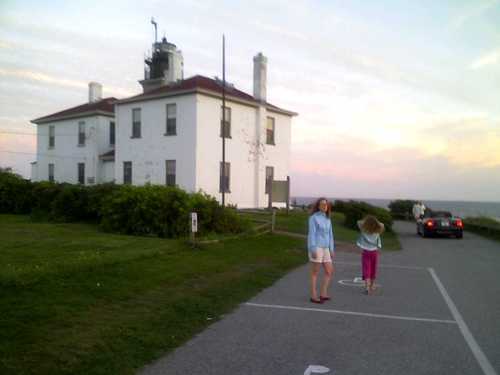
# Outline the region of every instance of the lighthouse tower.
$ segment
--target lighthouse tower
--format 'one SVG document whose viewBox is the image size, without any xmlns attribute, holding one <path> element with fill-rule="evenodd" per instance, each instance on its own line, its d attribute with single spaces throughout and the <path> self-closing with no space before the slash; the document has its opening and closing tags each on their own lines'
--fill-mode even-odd
<svg viewBox="0 0 500 375">
<path fill-rule="evenodd" d="M 168 42 L 164 36 L 161 42 L 156 42 L 156 23 L 153 19 L 152 22 L 155 27 L 155 41 L 152 46 L 152 54 L 145 59 L 144 80 L 139 81 L 143 88 L 144 93 L 151 91 L 155 89 L 175 82 L 183 79 L 183 60 L 182 51 L 178 49 L 175 44 Z"/>
</svg>

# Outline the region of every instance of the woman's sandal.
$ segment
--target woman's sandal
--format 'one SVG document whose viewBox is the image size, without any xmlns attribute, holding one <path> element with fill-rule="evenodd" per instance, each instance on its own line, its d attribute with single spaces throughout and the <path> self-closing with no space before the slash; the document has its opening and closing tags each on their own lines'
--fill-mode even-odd
<svg viewBox="0 0 500 375">
<path fill-rule="evenodd" d="M 320 299 L 316 299 L 310 298 L 310 302 L 318 304 L 322 304 L 324 302 Z"/>
<path fill-rule="evenodd" d="M 331 300 L 331 299 L 330 297 L 326 297 L 320 296 L 320 301 L 322 301 L 322 302 Z"/>
</svg>

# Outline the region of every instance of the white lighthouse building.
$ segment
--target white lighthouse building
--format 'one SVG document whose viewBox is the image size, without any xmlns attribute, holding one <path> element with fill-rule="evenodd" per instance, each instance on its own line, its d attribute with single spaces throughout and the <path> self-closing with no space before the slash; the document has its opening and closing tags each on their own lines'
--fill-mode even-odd
<svg viewBox="0 0 500 375">
<path fill-rule="evenodd" d="M 39 137 L 35 179 L 74 182 L 89 184 L 111 181 L 121 184 L 152 184 L 175 185 L 192 192 L 201 190 L 219 199 L 224 190 L 226 203 L 244 207 L 267 207 L 270 180 L 285 180 L 289 174 L 290 162 L 291 122 L 296 113 L 276 106 L 267 101 L 267 59 L 261 52 L 254 57 L 253 82 L 253 95 L 248 94 L 227 83 L 225 89 L 226 98 L 225 123 L 222 122 L 222 81 L 198 75 L 184 79 L 182 52 L 164 38 L 161 42 L 154 42 L 152 53 L 145 61 L 144 79 L 140 81 L 143 93 L 119 100 L 112 98 L 101 99 L 94 91 L 95 85 L 90 88 L 92 99 L 89 103 L 34 120 L 38 127 L 38 132 L 49 137 Z M 225 164 L 222 163 L 222 138 L 225 134 Z M 74 133 L 76 143 L 64 142 L 69 139 L 61 137 Z M 62 161 L 56 157 L 61 151 L 72 156 Z"/>
</svg>

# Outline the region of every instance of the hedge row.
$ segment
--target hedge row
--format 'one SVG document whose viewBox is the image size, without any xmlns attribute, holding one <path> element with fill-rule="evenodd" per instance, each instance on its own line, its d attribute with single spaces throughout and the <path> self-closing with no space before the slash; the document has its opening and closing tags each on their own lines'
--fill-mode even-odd
<svg viewBox="0 0 500 375">
<path fill-rule="evenodd" d="M 198 212 L 198 230 L 200 235 L 211 233 L 239 233 L 249 228 L 249 222 L 236 214 L 235 210 L 221 207 L 216 199 L 203 193 L 188 193 L 178 188 L 155 185 L 137 186 L 105 184 L 88 187 L 63 183 L 59 184 L 47 182 L 30 182 L 12 173 L 0 171 L 0 213 L 31 214 L 34 219 L 42 217 L 52 221 L 61 222 L 90 221 L 97 222 L 103 230 L 128 234 L 149 235 L 172 238 L 187 235 L 190 227 L 190 212 Z"/>
<path fill-rule="evenodd" d="M 339 212 L 342 212 L 345 216 L 345 225 L 352 229 L 358 230 L 357 221 L 362 219 L 367 215 L 374 215 L 378 220 L 384 224 L 387 231 L 392 231 L 393 219 L 389 211 L 383 208 L 377 207 L 364 202 L 350 200 L 350 201 L 335 200 L 334 209 Z"/>
<path fill-rule="evenodd" d="M 413 217 L 413 212 L 412 212 L 414 204 L 418 202 L 414 200 L 396 200 L 390 202 L 389 206 L 390 212 L 393 218 L 396 219 L 411 220 Z"/>
<path fill-rule="evenodd" d="M 484 236 L 489 237 L 496 239 L 500 239 L 500 222 L 492 218 L 486 217 L 467 217 L 463 220 L 464 222 L 464 227 L 466 231 L 470 231 Z"/>
</svg>

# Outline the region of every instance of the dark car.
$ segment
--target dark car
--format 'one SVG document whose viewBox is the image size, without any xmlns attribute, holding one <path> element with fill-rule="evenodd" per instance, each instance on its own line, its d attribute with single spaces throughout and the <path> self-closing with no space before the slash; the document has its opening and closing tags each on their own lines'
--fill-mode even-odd
<svg viewBox="0 0 500 375">
<path fill-rule="evenodd" d="M 453 216 L 450 212 L 442 211 L 432 211 L 428 210 L 425 214 L 423 218 L 417 221 L 417 234 L 427 237 L 438 235 L 454 236 L 457 238 L 463 238 L 463 222 L 461 218 Z"/>
</svg>

